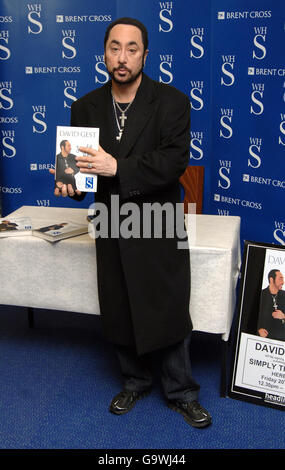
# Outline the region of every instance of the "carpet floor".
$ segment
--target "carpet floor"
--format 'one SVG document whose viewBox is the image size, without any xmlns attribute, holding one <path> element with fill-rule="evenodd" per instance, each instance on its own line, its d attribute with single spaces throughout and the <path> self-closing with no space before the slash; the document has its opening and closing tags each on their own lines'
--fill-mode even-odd
<svg viewBox="0 0 285 470">
<path fill-rule="evenodd" d="M 218 336 L 194 332 L 191 347 L 193 374 L 201 386 L 199 402 L 212 413 L 213 425 L 201 430 L 192 428 L 184 421 L 182 416 L 167 407 L 161 390 L 159 375 L 160 363 L 159 354 L 154 354 L 152 365 L 155 379 L 152 393 L 138 402 L 131 412 L 123 416 L 112 415 L 108 410 L 111 399 L 121 388 L 121 379 L 112 347 L 102 339 L 100 331 L 100 320 L 97 316 L 40 310 L 35 310 L 35 328 L 28 328 L 26 310 L 22 308 L 0 306 L 1 325 L 0 336 L 0 449 L 285 449 L 285 415 L 282 411 L 219 396 L 221 342 Z"/>
</svg>

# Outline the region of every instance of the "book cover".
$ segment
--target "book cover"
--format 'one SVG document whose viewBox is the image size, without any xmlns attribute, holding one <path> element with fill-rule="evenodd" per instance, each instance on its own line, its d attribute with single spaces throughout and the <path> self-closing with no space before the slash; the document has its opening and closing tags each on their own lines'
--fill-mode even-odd
<svg viewBox="0 0 285 470">
<path fill-rule="evenodd" d="M 35 236 L 53 242 L 72 237 L 80 235 L 88 232 L 88 225 L 83 225 L 72 222 L 65 221 L 67 222 L 57 222 L 51 225 L 41 227 L 37 229 L 33 230 L 33 236 Z"/>
<path fill-rule="evenodd" d="M 0 221 L 0 237 L 20 236 L 27 235 L 31 235 L 32 233 L 32 223 L 30 218 L 26 217 L 10 217 L 8 218 L 1 218 Z"/>
<path fill-rule="evenodd" d="M 83 192 L 96 192 L 97 188 L 97 175 L 90 173 L 81 173 L 79 168 L 76 165 L 75 157 L 85 155 L 79 149 L 79 147 L 89 147 L 98 150 L 99 146 L 99 128 L 74 127 L 70 126 L 57 126 L 56 131 L 56 143 L 55 180 L 57 185 L 59 186 L 63 184 L 71 184 L 74 190 L 79 190 Z"/>
</svg>

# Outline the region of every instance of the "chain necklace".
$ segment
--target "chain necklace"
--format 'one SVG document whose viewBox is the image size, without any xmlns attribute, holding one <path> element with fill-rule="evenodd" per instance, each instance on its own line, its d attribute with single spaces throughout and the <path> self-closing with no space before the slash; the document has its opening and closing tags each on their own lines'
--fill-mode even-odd
<svg viewBox="0 0 285 470">
<path fill-rule="evenodd" d="M 271 294 L 273 302 L 273 306 L 275 311 L 278 310 L 278 306 L 277 301 L 278 293 L 280 292 L 278 292 L 274 295 L 275 294 Z M 285 324 L 285 320 L 283 319 L 281 320 L 282 324 Z"/>
<path fill-rule="evenodd" d="M 129 103 L 128 104 L 124 110 L 122 110 L 112 94 L 112 99 L 114 110 L 116 122 L 119 131 L 119 135 L 117 137 L 116 135 L 116 140 L 120 141 L 123 133 L 125 122 L 127 119 L 126 113 L 130 107 L 133 101 L 133 100 Z M 117 108 L 120 112 L 122 114 L 118 117 L 117 113 Z M 119 121 L 120 119 L 120 123 L 119 125 Z"/>
<path fill-rule="evenodd" d="M 64 162 L 66 170 L 68 167 L 69 169 L 69 165 L 67 161 L 67 157 L 63 157 L 62 155 Z"/>
<path fill-rule="evenodd" d="M 273 306 L 276 311 L 278 308 L 278 304 L 277 306 L 276 300 L 278 293 L 277 294 L 273 295 L 275 294 L 271 294 L 273 302 Z"/>
</svg>

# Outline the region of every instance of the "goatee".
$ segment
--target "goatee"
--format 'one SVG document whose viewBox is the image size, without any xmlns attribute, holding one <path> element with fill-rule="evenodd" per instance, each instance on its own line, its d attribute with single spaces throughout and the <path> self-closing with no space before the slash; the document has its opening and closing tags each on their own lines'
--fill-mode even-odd
<svg viewBox="0 0 285 470">
<path fill-rule="evenodd" d="M 116 78 L 115 73 L 118 69 L 119 70 L 121 69 L 119 68 L 126 69 L 126 67 L 118 67 L 113 69 L 112 71 L 108 70 L 108 72 L 112 80 L 116 83 L 120 85 L 123 85 L 131 83 L 135 81 L 141 74 L 143 70 L 143 65 L 142 65 L 139 71 L 134 75 L 131 74 L 129 78 L 126 80 L 125 81 L 118 78 Z M 128 69 L 127 69 L 128 71 L 130 70 Z"/>
</svg>

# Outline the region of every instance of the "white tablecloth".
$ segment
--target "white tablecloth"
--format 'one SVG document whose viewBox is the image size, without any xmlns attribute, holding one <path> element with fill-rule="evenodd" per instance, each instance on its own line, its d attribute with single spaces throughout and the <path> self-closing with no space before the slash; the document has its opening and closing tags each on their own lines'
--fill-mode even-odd
<svg viewBox="0 0 285 470">
<path fill-rule="evenodd" d="M 96 254 L 93 240 L 86 234 L 57 242 L 53 244 L 33 236 L 0 238 L 0 261 L 2 268 L 0 272 L 0 304 L 59 310 L 93 314 L 100 314 L 97 287 Z M 191 291 L 190 312 L 194 330 L 220 334 L 226 342 L 230 333 L 236 298 L 235 292 L 240 266 L 240 218 L 232 216 L 198 215 L 194 218 L 191 214 L 190 227 Z M 8 216 L 30 216 L 34 229 L 57 222 L 72 221 L 79 223 L 86 223 L 87 209 L 24 206 Z"/>
</svg>

